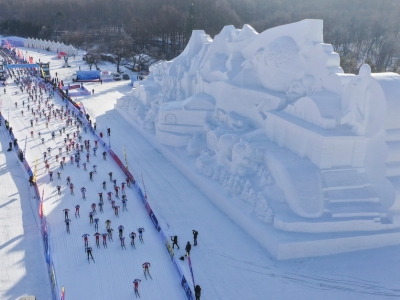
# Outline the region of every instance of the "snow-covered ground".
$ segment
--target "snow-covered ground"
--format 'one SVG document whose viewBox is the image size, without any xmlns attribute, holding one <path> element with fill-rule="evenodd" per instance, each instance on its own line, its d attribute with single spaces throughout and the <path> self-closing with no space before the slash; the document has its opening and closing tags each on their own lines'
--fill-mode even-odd
<svg viewBox="0 0 400 300">
<path fill-rule="evenodd" d="M 395 247 L 324 257 L 276 261 L 241 228 L 222 212 L 185 176 L 179 171 L 114 109 L 116 100 L 132 90 L 129 81 L 84 84 L 88 90 L 96 90 L 94 95 L 77 98 L 85 107 L 97 124 L 98 131 L 105 133 L 107 127 L 111 128 L 110 144 L 114 152 L 122 159 L 125 147 L 130 170 L 143 188 L 141 174 L 144 179 L 148 200 L 167 234 L 178 235 L 180 248 L 175 255 L 183 255 L 186 241 L 192 242 L 192 229 L 199 231 L 198 246 L 192 248 L 191 256 L 196 283 L 202 286 L 202 299 L 339 299 L 387 299 L 400 297 L 398 272 L 399 248 Z M 59 288 L 66 286 L 66 299 L 134 299 L 132 281 L 136 278 L 142 279 L 140 290 L 142 299 L 185 299 L 177 274 L 139 199 L 132 190 L 127 191 L 129 212 L 120 212 L 120 218 L 115 217 L 106 199 L 104 214 L 98 214 L 100 221 L 100 231 L 104 231 L 104 221 L 109 218 L 114 229 L 120 224 L 124 225 L 126 232 L 142 226 L 146 229 L 144 236 L 145 244 L 137 244 L 137 249 L 121 249 L 117 240 L 110 242 L 107 249 L 95 248 L 93 235 L 95 231 L 89 224 L 90 203 L 97 203 L 102 181 L 106 180 L 109 187 L 107 172 L 112 171 L 120 184 L 124 177 L 110 157 L 105 163 L 100 156 L 91 158 L 89 170 L 94 163 L 98 165 L 98 172 L 93 183 L 89 181 L 89 176 L 82 169 L 68 163 L 61 175 L 62 181 L 49 182 L 49 176 L 44 170 L 42 154 L 47 147 L 58 148 L 63 142 L 58 133 L 55 141 L 51 141 L 50 132 L 63 126 L 59 121 L 51 120 L 50 128 L 46 129 L 43 119 L 35 129 L 35 139 L 29 137 L 31 116 L 25 111 L 25 117 L 20 116 L 22 100 L 26 100 L 26 94 L 12 95 L 18 89 L 12 82 L 7 89 L 7 95 L 1 95 L 3 116 L 9 111 L 11 125 L 21 146 L 24 138 L 28 136 L 27 159 L 31 167 L 38 156 L 38 180 L 40 192 L 44 189 L 45 211 L 51 230 L 51 241 Z M 0 299 L 13 299 L 22 294 L 36 294 L 39 299 L 50 299 L 50 288 L 42 288 L 43 281 L 48 284 L 43 249 L 39 239 L 36 201 L 28 203 L 29 193 L 26 184 L 28 178 L 17 164 L 15 153 L 4 152 L 0 157 L 3 167 L 1 189 L 7 191 L 1 201 L 1 216 L 7 208 L 7 221 L 14 227 L 4 226 L 0 248 L 2 259 L 1 278 L 8 281 L 1 284 Z M 40 53 L 26 49 L 22 49 L 37 60 L 50 61 L 51 73 L 67 81 L 80 66 L 82 70 L 88 69 L 83 60 L 70 60 L 71 68 L 62 68 L 63 61 L 55 58 L 55 52 Z M 83 233 L 90 233 L 90 244 L 94 249 L 95 264 L 87 262 L 82 237 Z M 70 235 L 65 233 L 63 208 L 69 208 L 72 221 Z M 152 280 L 145 280 L 140 265 L 146 261 L 151 262 Z M 65 185 L 65 177 L 70 175 L 75 186 L 75 196 L 71 196 Z M 8 140 L 3 127 L 1 136 L 2 150 L 8 146 Z M 81 204 L 81 218 L 75 219 L 73 206 Z M 84 185 L 87 189 L 87 201 L 82 201 L 79 190 Z M 55 174 L 59 166 L 53 162 L 56 150 L 52 152 L 51 167 Z M 40 130 L 47 142 L 42 145 L 36 135 Z M 38 245 L 28 245 L 27 236 L 37 236 L 34 242 Z M 190 278 L 186 259 L 181 265 L 185 269 L 186 277 Z M 59 183 L 63 187 L 61 197 L 57 196 L 56 187 Z M 64 104 L 57 96 L 54 101 L 57 108 Z M 94 136 L 85 133 L 82 139 L 90 139 L 93 145 Z M 115 66 L 107 64 L 101 68 L 115 71 Z M 17 100 L 19 108 L 13 108 Z M 29 276 L 39 281 L 35 283 Z"/>
</svg>

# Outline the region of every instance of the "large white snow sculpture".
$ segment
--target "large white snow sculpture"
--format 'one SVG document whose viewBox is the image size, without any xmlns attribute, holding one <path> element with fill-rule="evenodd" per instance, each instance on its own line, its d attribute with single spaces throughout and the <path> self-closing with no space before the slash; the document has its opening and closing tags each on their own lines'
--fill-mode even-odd
<svg viewBox="0 0 400 300">
<path fill-rule="evenodd" d="M 147 130 L 154 130 L 158 142 L 173 147 L 186 147 L 190 154 L 199 155 L 196 164 L 199 171 L 220 184 L 222 188 L 234 197 L 243 199 L 260 219 L 283 231 L 316 233 L 339 232 L 352 237 L 352 243 L 342 239 L 340 248 L 333 244 L 327 249 L 321 247 L 310 250 L 311 245 L 280 247 L 282 257 L 291 257 L 334 253 L 387 245 L 391 243 L 386 233 L 390 230 L 400 230 L 400 186 L 400 75 L 392 73 L 371 74 L 369 65 L 363 65 L 357 75 L 343 73 L 338 55 L 330 45 L 323 43 L 323 20 L 304 20 L 300 22 L 269 29 L 259 34 L 247 24 L 241 30 L 227 25 L 213 40 L 201 30 L 194 31 L 186 49 L 174 60 L 153 65 L 146 80 L 134 82 L 132 101 L 122 99 L 116 104 L 127 111 Z M 380 237 L 366 234 L 368 232 L 383 232 Z M 363 232 L 363 238 L 356 232 Z"/>
</svg>

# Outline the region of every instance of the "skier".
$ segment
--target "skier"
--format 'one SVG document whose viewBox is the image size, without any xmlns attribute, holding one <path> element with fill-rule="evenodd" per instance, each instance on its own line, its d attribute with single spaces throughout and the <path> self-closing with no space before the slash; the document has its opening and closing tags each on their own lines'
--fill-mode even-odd
<svg viewBox="0 0 400 300">
<path fill-rule="evenodd" d="M 194 244 L 192 245 L 196 246 L 197 245 L 197 241 L 198 231 L 194 230 L 192 230 L 194 240 Z"/>
<path fill-rule="evenodd" d="M 107 153 L 106 151 L 105 151 L 101 154 L 103 154 L 103 159 L 106 160 L 108 159 L 106 159 Z"/>
<path fill-rule="evenodd" d="M 98 227 L 99 219 L 97 218 L 94 219 L 94 224 L 95 230 L 98 230 Z"/>
<path fill-rule="evenodd" d="M 61 180 L 61 172 L 59 171 L 58 170 L 57 175 L 59 180 Z"/>
<path fill-rule="evenodd" d="M 124 228 L 121 224 L 118 228 L 119 232 L 119 237 L 122 237 Z"/>
<path fill-rule="evenodd" d="M 122 182 L 121 185 L 121 193 L 124 194 L 125 194 L 125 182 Z"/>
<path fill-rule="evenodd" d="M 178 244 L 178 236 L 174 235 L 176 236 L 171 236 L 171 241 L 173 242 L 172 247 L 174 250 L 174 246 L 175 244 L 178 248 L 179 250 L 180 248 Z"/>
<path fill-rule="evenodd" d="M 93 224 L 93 212 L 91 212 L 89 213 L 90 225 Z"/>
<path fill-rule="evenodd" d="M 186 252 L 186 256 L 189 257 L 190 256 L 191 246 L 190 242 L 188 241 L 185 248 Z"/>
<path fill-rule="evenodd" d="M 92 170 L 89 174 L 90 176 L 90 180 L 93 181 L 93 172 Z"/>
<path fill-rule="evenodd" d="M 111 183 L 112 181 L 112 174 L 114 173 L 110 172 L 108 173 Z"/>
<path fill-rule="evenodd" d="M 92 259 L 94 263 L 94 259 L 92 253 L 92 248 L 90 247 L 86 247 L 85 250 L 86 254 L 87 252 L 88 262 L 89 260 L 89 255 Z"/>
<path fill-rule="evenodd" d="M 91 207 L 92 209 L 93 214 L 96 214 L 96 203 L 92 203 Z"/>
<path fill-rule="evenodd" d="M 93 150 L 93 154 L 95 157 L 96 155 L 97 157 L 96 152 L 98 148 L 96 147 L 94 147 Z"/>
<path fill-rule="evenodd" d="M 114 189 L 116 194 L 116 198 L 120 198 L 119 197 L 118 193 L 120 188 L 117 186 L 115 186 Z"/>
<path fill-rule="evenodd" d="M 102 186 L 103 186 L 103 190 L 106 190 L 106 181 L 103 181 Z"/>
<path fill-rule="evenodd" d="M 119 206 L 114 206 L 114 208 L 115 216 L 119 217 L 119 212 L 118 214 Z"/>
<path fill-rule="evenodd" d="M 108 200 L 111 200 L 113 192 L 112 194 L 112 192 L 108 192 L 107 194 L 108 196 Z"/>
<path fill-rule="evenodd" d="M 99 243 L 99 239 L 101 234 L 97 232 L 94 234 L 95 238 L 96 244 L 98 248 L 100 247 Z"/>
<path fill-rule="evenodd" d="M 87 248 L 88 244 L 88 236 L 90 236 L 90 235 L 85 233 L 85 234 L 82 235 L 83 239 L 84 239 L 84 243 Z"/>
<path fill-rule="evenodd" d="M 139 238 L 139 240 L 143 243 L 144 242 L 143 239 L 143 235 L 142 235 L 145 230 L 144 228 L 138 228 Z"/>
<path fill-rule="evenodd" d="M 97 173 L 97 169 L 96 171 L 97 165 L 93 165 L 93 172 L 96 173 Z"/>
<path fill-rule="evenodd" d="M 135 294 L 136 298 L 139 297 L 140 299 L 140 295 L 138 290 L 139 284 L 141 281 L 140 279 L 136 279 L 133 281 Z"/>
<path fill-rule="evenodd" d="M 149 267 L 152 265 L 148 262 L 146 262 L 142 264 L 142 266 L 144 270 L 144 275 L 146 279 L 147 279 L 146 273 L 147 274 L 151 277 L 149 278 L 152 278 L 149 271 Z"/>
<path fill-rule="evenodd" d="M 128 178 L 126 178 L 126 183 L 129 188 L 130 186 L 130 179 Z"/>
<path fill-rule="evenodd" d="M 99 198 L 100 202 L 104 203 L 103 202 L 103 193 L 101 192 L 97 193 L 99 194 Z"/>
<path fill-rule="evenodd" d="M 108 233 L 103 233 L 102 236 L 103 240 L 103 244 L 104 248 L 107 247 L 107 239 Z"/>
<path fill-rule="evenodd" d="M 65 215 L 65 219 L 68 219 L 70 217 L 68 215 L 69 209 L 65 208 L 67 209 L 63 209 Z"/>
<path fill-rule="evenodd" d="M 107 230 L 109 240 L 113 241 L 111 240 L 113 240 L 112 235 L 112 231 L 114 230 L 110 228 L 108 229 Z"/>
<path fill-rule="evenodd" d="M 98 204 L 99 208 L 99 210 L 102 214 L 103 212 L 103 202 L 99 202 Z"/>
<path fill-rule="evenodd" d="M 61 186 L 58 185 L 57 188 L 58 195 L 61 195 Z"/>
<path fill-rule="evenodd" d="M 86 163 L 81 164 L 83 165 L 84 169 L 84 171 L 87 171 L 86 164 Z"/>
<path fill-rule="evenodd" d="M 123 211 L 125 211 L 126 210 L 127 212 L 127 200 L 125 195 L 123 195 L 122 200 L 123 207 Z"/>
<path fill-rule="evenodd" d="M 90 160 L 90 154 L 88 153 L 86 155 L 87 161 L 89 164 Z"/>
<path fill-rule="evenodd" d="M 195 294 L 196 300 L 200 300 L 201 292 L 201 287 L 198 285 L 196 285 L 194 290 L 195 292 Z"/>
<path fill-rule="evenodd" d="M 75 215 L 76 219 L 78 215 L 80 218 L 79 208 L 80 210 L 80 205 L 76 205 L 75 208 Z"/>
<path fill-rule="evenodd" d="M 53 181 L 53 171 L 49 171 L 50 181 Z"/>
<path fill-rule="evenodd" d="M 73 188 L 74 190 L 74 186 L 71 182 L 70 187 L 70 191 L 71 195 L 75 195 L 74 194 Z"/>
<path fill-rule="evenodd" d="M 65 221 L 66 225 L 66 229 L 67 233 L 71 233 L 70 232 L 69 226 L 71 221 L 70 219 L 66 219 Z"/>
<path fill-rule="evenodd" d="M 125 237 L 120 237 L 121 247 L 121 248 L 125 248 L 126 249 L 124 241 L 125 239 Z"/>
<path fill-rule="evenodd" d="M 110 229 L 111 221 L 110 220 L 106 220 L 105 225 L 106 223 L 106 229 Z"/>
<path fill-rule="evenodd" d="M 134 240 L 136 236 L 136 233 L 135 232 L 131 232 L 129 235 L 129 236 L 131 239 L 131 244 L 134 248 L 135 247 L 135 243 Z"/>
<path fill-rule="evenodd" d="M 83 187 L 81 188 L 82 198 L 85 199 L 87 199 L 85 197 L 86 189 L 87 188 Z"/>
<path fill-rule="evenodd" d="M 71 180 L 70 176 L 67 176 L 67 181 L 66 179 L 67 185 L 69 185 L 71 184 Z"/>
</svg>

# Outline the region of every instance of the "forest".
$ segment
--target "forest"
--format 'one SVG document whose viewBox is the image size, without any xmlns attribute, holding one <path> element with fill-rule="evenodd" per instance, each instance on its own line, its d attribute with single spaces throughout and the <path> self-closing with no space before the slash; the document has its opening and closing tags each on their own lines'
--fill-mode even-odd
<svg viewBox="0 0 400 300">
<path fill-rule="evenodd" d="M 172 59 L 184 49 L 193 29 L 202 29 L 212 37 L 220 32 L 224 25 L 233 25 L 239 29 L 245 24 L 249 24 L 259 32 L 277 26 L 309 18 L 324 19 L 324 41 L 333 45 L 336 52 L 340 54 L 342 67 L 347 72 L 355 73 L 363 62 L 369 63 L 374 72 L 391 71 L 400 72 L 400 45 L 399 41 L 400 25 L 400 0 L 304 0 L 300 1 L 288 0 L 0 0 L 0 34 L 42 38 L 62 41 L 90 51 L 112 53 L 121 57 L 129 57 L 145 53 L 150 54 L 158 59 Z"/>
</svg>

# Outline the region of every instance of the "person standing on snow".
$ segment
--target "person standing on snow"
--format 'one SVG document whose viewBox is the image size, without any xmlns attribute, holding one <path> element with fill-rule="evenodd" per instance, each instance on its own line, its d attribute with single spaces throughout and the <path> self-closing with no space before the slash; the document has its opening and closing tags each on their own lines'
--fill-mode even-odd
<svg viewBox="0 0 400 300">
<path fill-rule="evenodd" d="M 189 257 L 190 256 L 191 246 L 190 242 L 188 241 L 185 248 L 186 252 L 186 256 Z"/>
<path fill-rule="evenodd" d="M 201 292 L 201 287 L 198 285 L 196 285 L 194 290 L 195 292 L 195 294 L 196 300 L 200 300 Z"/>
<path fill-rule="evenodd" d="M 197 244 L 197 241 L 198 231 L 194 230 L 192 230 L 194 241 L 194 246 L 198 245 Z"/>
<path fill-rule="evenodd" d="M 87 199 L 85 197 L 86 189 L 87 188 L 83 187 L 81 188 L 82 198 L 85 199 Z"/>
</svg>

